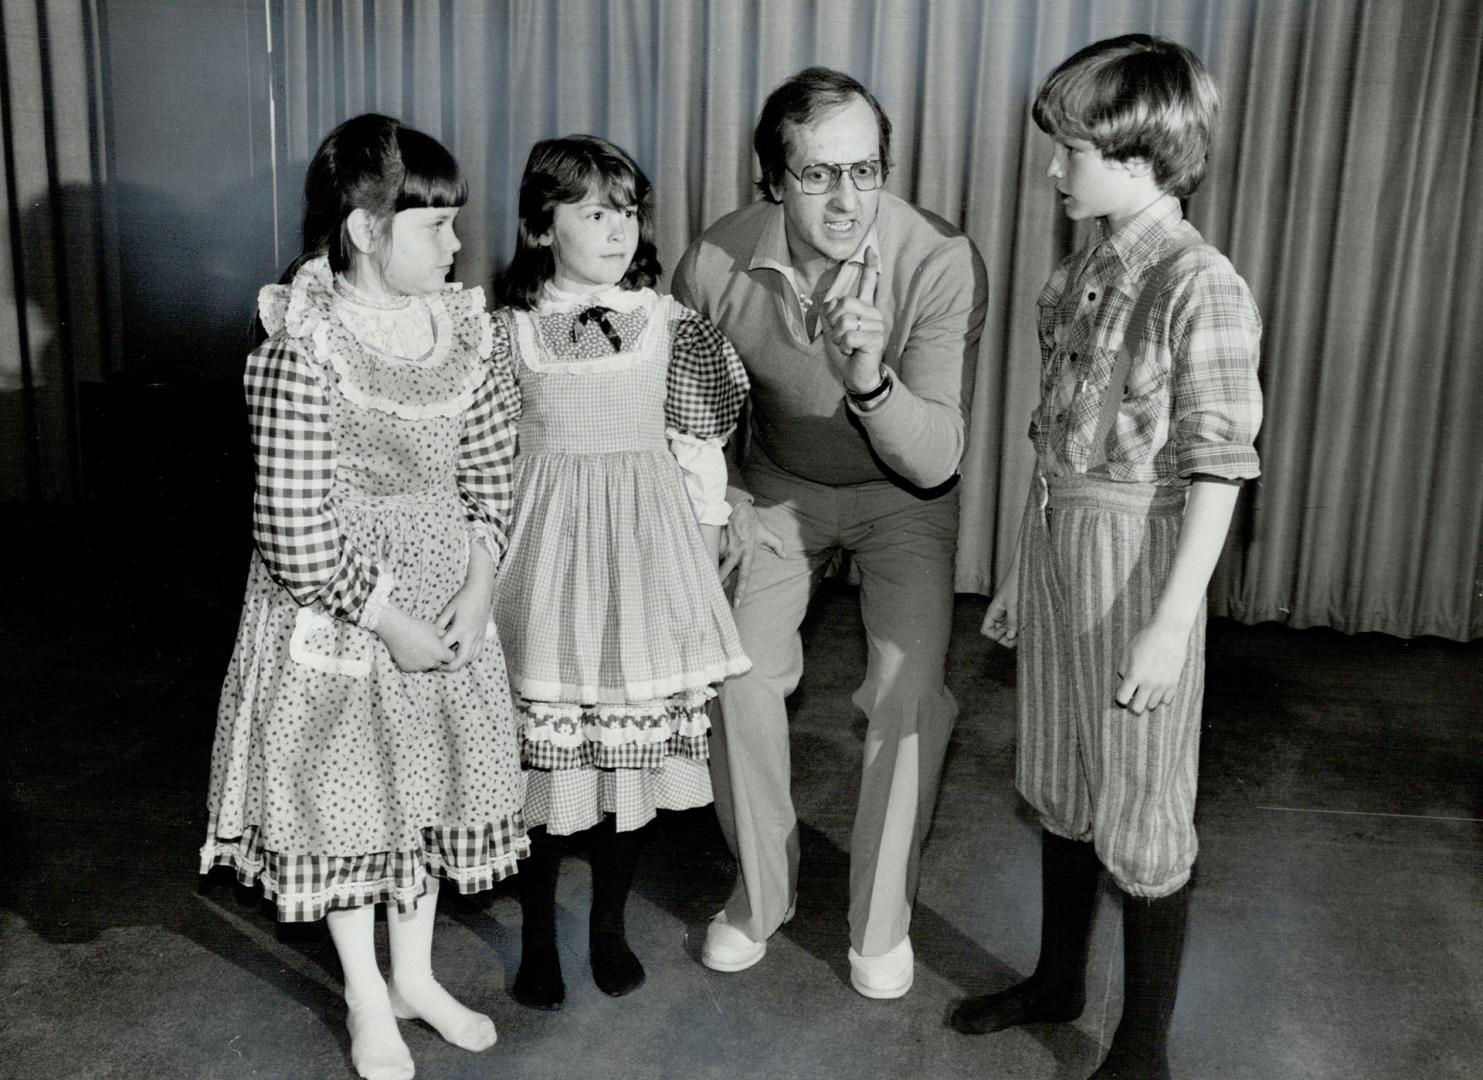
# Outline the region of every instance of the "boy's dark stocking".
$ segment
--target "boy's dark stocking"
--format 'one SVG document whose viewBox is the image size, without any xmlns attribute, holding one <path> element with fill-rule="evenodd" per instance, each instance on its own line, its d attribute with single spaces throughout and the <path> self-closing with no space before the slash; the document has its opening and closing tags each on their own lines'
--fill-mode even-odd
<svg viewBox="0 0 1483 1080">
<path fill-rule="evenodd" d="M 1066 840 L 1044 830 L 1042 834 L 1042 920 L 1040 953 L 1036 969 L 1030 978 L 1001 992 L 968 998 L 959 1004 L 948 1020 L 953 1028 L 965 1034 L 984 1034 L 1028 1023 L 1072 1021 L 1082 1013 L 1085 1000 L 1084 977 L 1101 867 L 1091 843 Z"/>
<path fill-rule="evenodd" d="M 1127 895 L 1123 896 L 1124 954 L 1124 1001 L 1122 1015 L 1106 1059 L 1093 1076 L 1093 1080 L 1166 1080 L 1170 1076 L 1167 1055 L 1167 1037 L 1175 1004 L 1188 910 L 1188 888 L 1183 888 L 1168 896 L 1153 900 Z"/>
<path fill-rule="evenodd" d="M 520 965 L 512 989 L 512 994 L 518 1002 L 531 1008 L 553 1010 L 561 1008 L 565 995 L 556 942 L 555 896 L 563 845 L 560 837 L 549 835 L 544 825 L 528 830 L 532 853 L 521 862 L 516 876 L 522 910 L 522 953 Z"/>
<path fill-rule="evenodd" d="M 638 988 L 645 980 L 645 971 L 626 941 L 625 910 L 635 871 L 643 830 L 617 831 L 614 816 L 608 815 L 592 830 L 591 855 L 593 896 L 589 932 L 589 948 L 594 981 L 601 990 L 611 996 L 622 996 Z"/>
</svg>

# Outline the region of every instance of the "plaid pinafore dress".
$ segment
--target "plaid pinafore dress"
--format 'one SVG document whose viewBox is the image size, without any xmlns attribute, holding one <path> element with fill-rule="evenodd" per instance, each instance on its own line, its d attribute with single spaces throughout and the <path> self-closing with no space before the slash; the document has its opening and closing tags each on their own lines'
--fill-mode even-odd
<svg viewBox="0 0 1483 1080">
<path fill-rule="evenodd" d="M 560 835 L 578 832 L 612 812 L 620 832 L 642 826 L 660 809 L 685 809 L 710 803 L 706 704 L 717 682 L 749 669 L 717 573 L 705 548 L 666 430 L 704 440 L 725 438 L 734 426 L 747 390 L 745 371 L 727 341 L 703 317 L 650 290 L 610 290 L 596 298 L 549 303 L 534 312 L 506 310 L 495 318 L 495 364 L 506 352 L 521 394 L 515 503 L 509 553 L 501 570 L 495 612 L 516 702 L 527 781 L 526 821 Z"/>
</svg>

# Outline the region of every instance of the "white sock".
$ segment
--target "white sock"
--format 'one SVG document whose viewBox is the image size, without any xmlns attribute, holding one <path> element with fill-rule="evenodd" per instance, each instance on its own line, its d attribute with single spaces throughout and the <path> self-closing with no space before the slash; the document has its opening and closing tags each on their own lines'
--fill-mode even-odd
<svg viewBox="0 0 1483 1080">
<path fill-rule="evenodd" d="M 425 895 L 419 899 L 413 912 L 403 916 L 392 910 L 388 914 L 392 972 L 389 995 L 395 1015 L 405 1019 L 421 1019 L 434 1028 L 447 1041 L 466 1050 L 479 1052 L 494 1044 L 497 1038 L 495 1026 L 490 1017 L 467 1008 L 450 995 L 434 978 L 431 968 L 431 945 L 436 916 L 437 879 L 429 877 Z"/>
<path fill-rule="evenodd" d="M 374 939 L 374 906 L 367 905 L 357 908 L 331 911 L 326 920 L 344 971 L 345 997 L 348 1009 L 347 1024 L 351 1039 L 351 1060 L 358 1074 L 365 1080 L 412 1080 L 415 1069 L 410 1053 L 400 1036 L 387 987 L 376 961 Z"/>
</svg>

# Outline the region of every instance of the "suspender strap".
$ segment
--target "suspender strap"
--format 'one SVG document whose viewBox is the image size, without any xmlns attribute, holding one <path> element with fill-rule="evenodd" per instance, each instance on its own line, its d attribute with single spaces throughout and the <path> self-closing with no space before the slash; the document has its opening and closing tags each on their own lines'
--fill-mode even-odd
<svg viewBox="0 0 1483 1080">
<path fill-rule="evenodd" d="M 1133 361 L 1133 355 L 1129 347 L 1142 341 L 1149 310 L 1163 289 L 1175 260 L 1183 251 L 1200 243 L 1198 238 L 1184 238 L 1172 242 L 1145 279 L 1130 317 L 1108 384 L 1089 449 L 1088 471 L 1106 463 L 1106 443 L 1121 407 Z"/>
</svg>

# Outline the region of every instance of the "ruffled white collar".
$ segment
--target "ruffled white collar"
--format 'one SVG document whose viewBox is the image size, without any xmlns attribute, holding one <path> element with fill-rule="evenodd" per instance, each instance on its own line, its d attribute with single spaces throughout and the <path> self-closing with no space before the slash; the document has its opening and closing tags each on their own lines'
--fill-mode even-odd
<svg viewBox="0 0 1483 1080">
<path fill-rule="evenodd" d="M 657 294 L 650 288 L 634 290 L 625 289 L 617 285 L 610 286 L 593 293 L 577 293 L 558 289 L 548 281 L 542 288 L 536 311 L 540 315 L 581 311 L 598 305 L 622 313 L 649 308 L 657 298 Z"/>
</svg>

